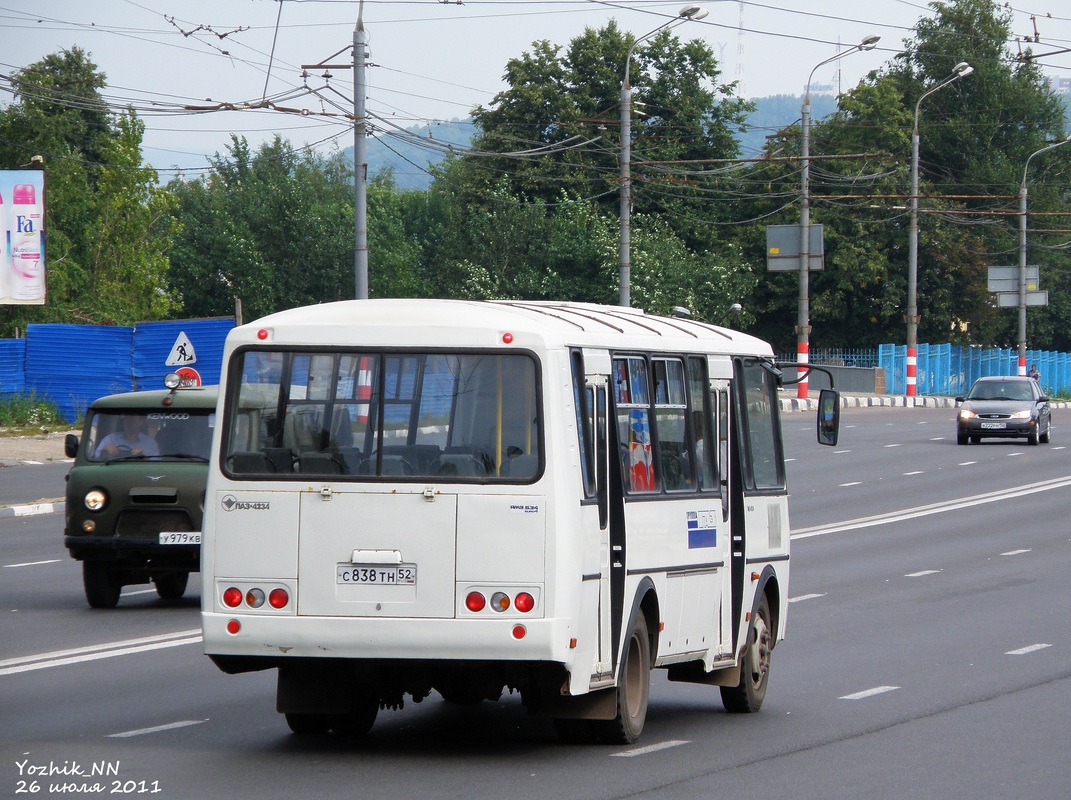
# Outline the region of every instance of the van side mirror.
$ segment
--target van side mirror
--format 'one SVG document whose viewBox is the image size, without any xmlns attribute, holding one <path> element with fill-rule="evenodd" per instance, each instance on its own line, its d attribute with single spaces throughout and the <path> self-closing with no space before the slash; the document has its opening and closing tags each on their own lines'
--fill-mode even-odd
<svg viewBox="0 0 1071 800">
<path fill-rule="evenodd" d="M 820 445 L 834 446 L 838 443 L 839 431 L 839 414 L 840 410 L 839 393 L 832 389 L 821 389 L 819 396 L 817 423 L 817 440 Z"/>
<path fill-rule="evenodd" d="M 75 434 L 67 434 L 64 441 L 64 451 L 66 456 L 73 459 L 77 456 L 79 448 L 79 437 Z"/>
</svg>

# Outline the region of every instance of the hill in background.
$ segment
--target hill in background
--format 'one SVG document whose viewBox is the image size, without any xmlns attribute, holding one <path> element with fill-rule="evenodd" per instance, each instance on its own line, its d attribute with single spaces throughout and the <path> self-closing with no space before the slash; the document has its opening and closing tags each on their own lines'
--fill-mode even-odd
<svg viewBox="0 0 1071 800">
<path fill-rule="evenodd" d="M 424 190 L 431 184 L 431 177 L 428 173 L 428 165 L 438 163 L 446 157 L 445 150 L 451 146 L 459 148 L 467 147 L 473 130 L 471 120 L 455 120 L 411 127 L 391 135 L 382 134 L 367 141 L 367 153 L 370 175 L 375 176 L 386 170 L 390 170 L 397 188 Z M 739 131 L 736 137 L 741 147 L 741 157 L 752 158 L 761 156 L 767 137 L 786 127 L 799 122 L 803 97 L 791 95 L 776 95 L 753 99 L 757 109 L 748 116 L 747 131 Z M 816 121 L 836 111 L 836 99 L 831 95 L 811 95 L 811 120 Z M 352 146 L 343 151 L 352 160 Z"/>
</svg>

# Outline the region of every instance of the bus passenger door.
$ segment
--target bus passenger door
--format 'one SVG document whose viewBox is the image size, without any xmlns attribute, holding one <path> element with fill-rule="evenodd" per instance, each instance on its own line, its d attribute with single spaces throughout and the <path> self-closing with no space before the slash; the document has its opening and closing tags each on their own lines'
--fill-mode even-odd
<svg viewBox="0 0 1071 800">
<path fill-rule="evenodd" d="M 732 654 L 733 614 L 733 568 L 739 566 L 732 559 L 737 556 L 742 557 L 739 534 L 734 528 L 738 515 L 734 514 L 733 489 L 739 494 L 739 484 L 730 479 L 734 466 L 730 444 L 731 430 L 731 381 L 714 377 L 710 382 L 710 399 L 713 431 L 712 441 L 715 472 L 721 503 L 723 542 L 719 542 L 720 556 L 724 565 L 718 572 L 719 617 L 717 654 L 724 656 Z"/>
<path fill-rule="evenodd" d="M 609 354 L 604 351 L 585 350 L 573 354 L 574 399 L 577 404 L 577 410 L 583 481 L 583 501 L 581 505 L 582 571 L 582 606 L 581 617 L 584 637 L 594 639 L 592 650 L 592 687 L 612 681 L 613 667 L 611 624 L 609 490 L 608 388 L 610 365 Z"/>
</svg>

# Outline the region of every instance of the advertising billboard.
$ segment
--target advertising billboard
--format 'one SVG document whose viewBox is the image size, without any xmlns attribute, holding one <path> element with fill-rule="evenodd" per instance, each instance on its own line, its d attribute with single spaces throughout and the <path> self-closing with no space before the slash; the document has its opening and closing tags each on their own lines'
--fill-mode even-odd
<svg viewBox="0 0 1071 800">
<path fill-rule="evenodd" d="M 0 304 L 44 304 L 46 295 L 45 234 L 44 227 L 44 172 L 39 170 L 0 170 L 0 294 Z"/>
</svg>

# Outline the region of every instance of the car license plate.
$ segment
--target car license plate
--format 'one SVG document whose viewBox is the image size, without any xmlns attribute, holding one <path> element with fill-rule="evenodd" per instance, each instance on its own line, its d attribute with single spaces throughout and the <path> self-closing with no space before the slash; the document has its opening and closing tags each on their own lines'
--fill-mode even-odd
<svg viewBox="0 0 1071 800">
<path fill-rule="evenodd" d="M 192 545 L 201 543 L 201 531 L 194 532 L 160 532 L 158 541 L 160 545 Z"/>
<path fill-rule="evenodd" d="M 381 586 L 404 585 L 412 586 L 416 584 L 417 569 L 415 564 L 337 564 L 336 583 L 342 585 L 362 585 L 367 586 L 374 585 Z"/>
<path fill-rule="evenodd" d="M 1006 429 L 1006 422 L 980 422 L 980 428 L 983 429 L 993 430 L 996 429 Z"/>
</svg>

